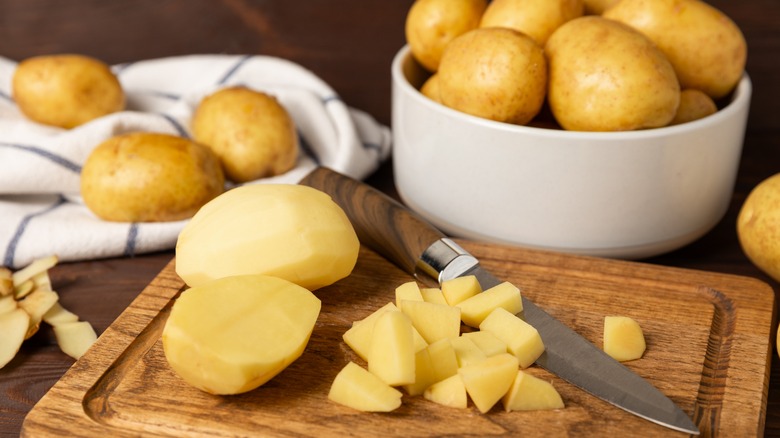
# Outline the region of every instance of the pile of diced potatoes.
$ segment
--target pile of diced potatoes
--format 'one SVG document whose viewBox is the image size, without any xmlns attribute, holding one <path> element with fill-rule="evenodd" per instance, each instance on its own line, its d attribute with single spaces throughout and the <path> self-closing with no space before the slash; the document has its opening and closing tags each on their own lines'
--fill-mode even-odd
<svg viewBox="0 0 780 438">
<path fill-rule="evenodd" d="M 442 282 L 441 288 L 420 288 L 416 282 L 405 283 L 395 289 L 396 302 L 387 304 L 364 319 L 356 322 L 343 334 L 343 340 L 358 356 L 367 362 L 367 369 L 350 361 L 334 380 L 329 393 L 329 400 L 363 411 L 384 412 L 392 411 L 401 405 L 402 389 L 411 396 L 421 396 L 436 403 L 455 408 L 467 408 L 469 398 L 482 413 L 488 412 L 500 399 L 506 411 L 517 410 L 557 409 L 564 406 L 562 399 L 550 382 L 538 378 L 524 371 L 544 352 L 544 345 L 537 330 L 515 315 L 523 309 L 520 290 L 508 281 L 483 291 L 474 275 Z M 461 330 L 462 324 L 478 331 Z"/>
<path fill-rule="evenodd" d="M 545 347 L 537 330 L 515 314 L 523 310 L 521 291 L 511 283 L 505 282 L 483 291 L 475 276 L 466 276 L 442 282 L 441 288 L 422 288 L 414 281 L 401 284 L 395 291 L 395 303 L 390 302 L 363 319 L 355 322 L 343 335 L 344 342 L 367 364 L 366 369 L 352 360 L 339 372 L 332 384 L 328 398 L 335 402 L 361 411 L 374 412 L 389 412 L 402 405 L 403 390 L 410 396 L 422 396 L 428 400 L 452 408 L 467 408 L 469 398 L 481 413 L 489 412 L 500 400 L 505 411 L 559 409 L 565 407 L 562 398 L 551 382 L 539 378 L 525 371 L 544 351 Z M 633 319 L 623 316 L 607 316 L 604 325 L 604 350 L 616 360 L 625 361 L 640 358 L 645 351 L 645 341 L 640 327 Z"/>
</svg>

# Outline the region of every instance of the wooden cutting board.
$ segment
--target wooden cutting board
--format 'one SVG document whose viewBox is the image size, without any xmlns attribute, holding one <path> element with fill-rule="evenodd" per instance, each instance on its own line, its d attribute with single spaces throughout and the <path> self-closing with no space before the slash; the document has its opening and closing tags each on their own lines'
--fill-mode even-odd
<svg viewBox="0 0 780 438">
<path fill-rule="evenodd" d="M 287 369 L 256 391 L 234 396 L 212 396 L 188 386 L 168 367 L 159 338 L 174 299 L 185 287 L 170 263 L 28 414 L 23 425 L 22 437 L 79 436 L 87 437 L 156 435 L 181 436 L 474 436 L 507 435 L 528 436 L 672 436 L 680 434 L 638 418 L 597 399 L 534 366 L 531 371 L 552 381 L 567 405 L 562 411 L 504 412 L 499 405 L 483 416 L 471 403 L 466 410 L 442 407 L 419 397 L 404 396 L 402 408 L 387 414 L 361 413 L 326 400 L 333 377 L 350 360 L 365 365 L 340 339 L 350 325 L 393 299 L 395 287 L 411 278 L 370 250 L 363 248 L 352 276 L 315 293 L 322 301 L 322 312 L 304 354 Z M 651 382 L 693 417 L 705 436 L 759 436 L 763 434 L 773 338 L 774 293 L 767 284 L 751 278 L 467 242 L 459 242 L 495 274 L 518 285 L 529 298 L 599 346 L 604 315 L 627 315 L 639 321 L 648 342 L 645 357 L 626 365 Z"/>
</svg>

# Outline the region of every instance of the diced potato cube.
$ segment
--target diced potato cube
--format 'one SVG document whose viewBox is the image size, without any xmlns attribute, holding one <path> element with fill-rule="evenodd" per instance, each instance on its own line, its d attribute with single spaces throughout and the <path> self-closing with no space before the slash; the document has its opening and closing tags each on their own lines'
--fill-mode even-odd
<svg viewBox="0 0 780 438">
<path fill-rule="evenodd" d="M 425 341 L 429 344 L 445 338 L 457 338 L 460 333 L 460 326 L 461 322 L 460 309 L 446 305 L 437 304 L 420 301 L 413 301 L 403 300 L 402 312 L 409 317 L 413 325 L 418 331 Z"/>
<path fill-rule="evenodd" d="M 486 413 L 505 395 L 512 385 L 518 370 L 518 359 L 511 354 L 506 353 L 490 357 L 478 363 L 459 368 L 459 374 L 462 379 L 468 394 L 481 413 Z"/>
<path fill-rule="evenodd" d="M 538 378 L 519 369 L 512 385 L 512 386 L 502 399 L 503 405 L 506 411 L 518 411 L 541 410 L 559 409 L 564 408 L 564 404 L 559 394 L 550 382 Z"/>
<path fill-rule="evenodd" d="M 436 382 L 436 376 L 432 361 L 428 349 L 426 348 L 415 353 L 415 381 L 411 384 L 404 385 L 404 389 L 409 395 L 414 396 L 422 394 L 430 385 Z"/>
<path fill-rule="evenodd" d="M 487 331 L 476 331 L 464 333 L 460 336 L 469 338 L 473 342 L 484 352 L 487 357 L 499 354 L 508 352 L 506 343 L 499 339 L 493 334 Z"/>
<path fill-rule="evenodd" d="M 435 381 L 440 381 L 458 373 L 458 367 L 457 356 L 451 342 L 451 338 L 445 338 L 430 344 L 426 348 L 430 356 L 435 376 Z"/>
<path fill-rule="evenodd" d="M 387 310 L 398 311 L 399 309 L 391 302 L 371 314 L 362 320 L 354 322 L 352 327 L 345 332 L 342 337 L 345 343 L 363 360 L 367 360 L 370 347 L 374 323 L 379 316 Z M 416 352 L 427 346 L 427 343 L 415 328 L 413 332 Z"/>
<path fill-rule="evenodd" d="M 640 326 L 634 319 L 624 316 L 607 316 L 604 320 L 603 348 L 606 353 L 615 359 L 622 362 L 641 358 L 646 348 L 646 344 L 643 332 Z"/>
<path fill-rule="evenodd" d="M 423 301 L 423 297 L 421 293 L 420 289 L 416 282 L 412 281 L 398 286 L 395 290 L 396 306 L 400 309 L 402 309 L 402 300 L 419 301 Z"/>
<path fill-rule="evenodd" d="M 97 337 L 93 327 L 87 322 L 76 322 L 64 323 L 54 326 L 53 329 L 59 346 L 62 351 L 69 356 L 75 359 L 79 359 L 92 345 L 96 341 Z"/>
<path fill-rule="evenodd" d="M 386 311 L 377 318 L 373 328 L 371 345 L 368 356 L 368 371 L 375 375 L 391 386 L 405 385 L 415 383 L 415 355 L 413 335 L 411 322 L 404 314 L 398 311 Z"/>
<path fill-rule="evenodd" d="M 371 412 L 389 412 L 398 408 L 401 404 L 402 393 L 388 385 L 379 378 L 353 362 L 349 362 L 338 374 L 332 384 L 327 398 L 334 402 L 360 411 Z"/>
<path fill-rule="evenodd" d="M 500 307 L 494 310 L 484 320 L 480 326 L 480 330 L 489 332 L 507 344 L 508 351 L 514 355 L 519 361 L 521 368 L 528 368 L 544 351 L 544 345 L 538 331 L 533 327 L 512 313 Z"/>
<path fill-rule="evenodd" d="M 421 288 L 420 291 L 424 301 L 437 304 L 448 305 L 440 288 Z"/>
<path fill-rule="evenodd" d="M 472 275 L 443 281 L 441 285 L 442 292 L 447 302 L 450 306 L 454 306 L 468 298 L 469 298 L 482 292 L 482 289 L 476 277 Z"/>
<path fill-rule="evenodd" d="M 477 363 L 487 358 L 484 352 L 470 339 L 466 337 L 461 336 L 457 338 L 451 339 L 451 343 L 455 351 L 458 362 L 458 366 L 461 367 L 471 364 Z"/>
<path fill-rule="evenodd" d="M 461 317 L 464 323 L 471 327 L 479 327 L 479 324 L 496 308 L 500 307 L 505 309 L 511 313 L 515 314 L 523 310 L 521 294 L 518 288 L 509 282 L 504 282 L 481 293 L 473 296 L 456 305 L 461 309 Z"/>
<path fill-rule="evenodd" d="M 460 375 L 456 374 L 448 378 L 429 386 L 423 393 L 424 398 L 431 401 L 444 406 L 463 409 L 467 408 L 467 394 L 465 386 Z"/>
</svg>

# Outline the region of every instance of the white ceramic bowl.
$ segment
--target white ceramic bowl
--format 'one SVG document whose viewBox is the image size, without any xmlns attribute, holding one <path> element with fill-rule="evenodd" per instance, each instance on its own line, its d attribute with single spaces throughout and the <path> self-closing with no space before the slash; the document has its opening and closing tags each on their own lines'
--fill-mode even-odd
<svg viewBox="0 0 780 438">
<path fill-rule="evenodd" d="M 411 57 L 407 46 L 400 50 L 392 62 L 392 113 L 394 178 L 400 197 L 410 207 L 450 236 L 605 257 L 637 259 L 672 251 L 699 238 L 716 225 L 727 211 L 735 184 L 749 108 L 751 83 L 747 74 L 742 78 L 729 104 L 715 114 L 697 121 L 658 129 L 613 133 L 577 132 L 510 125 L 477 118 L 445 107 L 424 97 L 417 89 L 427 75 Z"/>
</svg>

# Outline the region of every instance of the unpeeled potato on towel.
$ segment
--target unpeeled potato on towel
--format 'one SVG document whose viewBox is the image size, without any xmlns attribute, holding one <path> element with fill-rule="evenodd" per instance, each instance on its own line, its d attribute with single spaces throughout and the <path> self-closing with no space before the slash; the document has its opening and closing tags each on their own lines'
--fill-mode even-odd
<svg viewBox="0 0 780 438">
<path fill-rule="evenodd" d="M 120 83 L 107 65 L 101 61 L 87 56 L 70 54 L 31 57 L 19 63 L 12 79 L 12 88 L 13 98 L 24 115 L 35 122 L 70 129 L 102 116 L 125 109 L 125 95 Z"/>
<path fill-rule="evenodd" d="M 195 140 L 211 148 L 220 159 L 226 178 L 234 182 L 240 183 L 281 174 L 293 168 L 297 158 L 297 134 L 293 119 L 284 107 L 271 95 L 244 87 L 231 87 L 222 89 L 204 98 L 197 108 L 192 121 L 192 131 Z"/>
<path fill-rule="evenodd" d="M 155 222 L 180 220 L 190 218 L 203 205 L 224 191 L 224 176 L 217 157 L 209 148 L 185 138 L 159 133 L 137 132 L 115 136 L 98 145 L 87 158 L 81 173 L 81 192 L 84 202 L 91 211 L 103 220 L 123 222 Z"/>
</svg>

